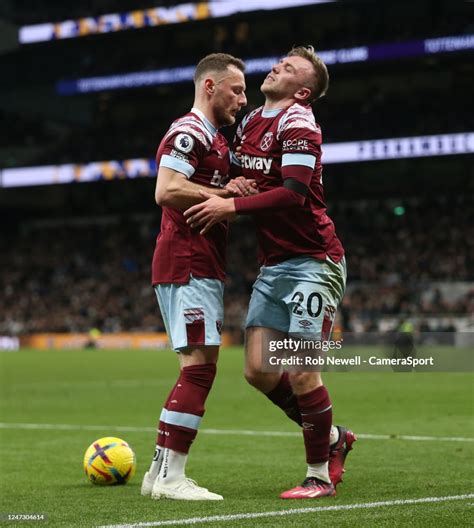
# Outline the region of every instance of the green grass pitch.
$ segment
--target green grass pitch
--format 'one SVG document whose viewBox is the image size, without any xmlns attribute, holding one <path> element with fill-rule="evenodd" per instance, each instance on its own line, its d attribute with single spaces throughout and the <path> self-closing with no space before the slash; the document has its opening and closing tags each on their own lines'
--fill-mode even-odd
<svg viewBox="0 0 474 528">
<path fill-rule="evenodd" d="M 177 375 L 177 358 L 170 351 L 104 350 L 46 351 L 27 350 L 0 354 L 1 462 L 0 513 L 42 513 L 49 518 L 43 522 L 0 521 L 4 526 L 58 526 L 71 527 L 165 521 L 201 517 L 332 506 L 468 494 L 474 491 L 472 472 L 474 441 L 405 440 L 394 436 L 474 437 L 472 417 L 473 375 L 466 373 L 328 373 L 323 377 L 333 400 L 335 422 L 349 426 L 358 434 L 395 435 L 389 439 L 359 438 L 347 460 L 345 481 L 338 487 L 338 497 L 309 501 L 280 501 L 278 493 L 300 482 L 306 473 L 301 435 L 275 436 L 211 433 L 210 429 L 218 430 L 299 432 L 296 426 L 244 381 L 242 348 L 231 348 L 222 350 L 217 378 L 207 403 L 207 410 L 188 462 L 187 475 L 226 498 L 219 503 L 154 500 L 140 496 L 140 485 L 153 453 L 156 423 L 164 400 Z M 407 526 L 471 526 L 474 498 L 462 500 L 292 514 L 285 516 L 207 522 L 199 525 L 216 527 Z M 127 486 L 97 487 L 87 483 L 81 464 L 86 447 L 97 438 L 110 435 L 122 437 L 130 443 L 137 456 L 137 474 Z M 69 424 L 71 428 L 18 429 L 13 423 L 46 424 Z"/>
</svg>

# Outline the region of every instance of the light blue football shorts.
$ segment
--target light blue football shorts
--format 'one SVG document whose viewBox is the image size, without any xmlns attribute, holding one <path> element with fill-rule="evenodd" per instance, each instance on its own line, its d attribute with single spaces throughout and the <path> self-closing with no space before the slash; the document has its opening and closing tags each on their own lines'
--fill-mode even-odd
<svg viewBox="0 0 474 528">
<path fill-rule="evenodd" d="M 172 284 L 159 284 L 154 287 L 155 291 L 169 340 L 173 349 L 177 351 L 186 347 L 203 345 L 216 346 L 221 345 L 221 331 L 223 323 L 224 313 L 223 297 L 224 285 L 220 280 L 207 278 L 195 278 L 191 276 L 189 283 L 184 285 Z"/>
<path fill-rule="evenodd" d="M 298 338 L 316 340 L 329 340 L 337 308 L 342 299 L 345 289 L 347 272 L 345 258 L 336 264 L 328 257 L 326 261 L 318 261 L 309 257 L 297 257 L 272 266 L 263 266 L 254 284 L 245 327 L 263 327 L 275 329 Z"/>
</svg>

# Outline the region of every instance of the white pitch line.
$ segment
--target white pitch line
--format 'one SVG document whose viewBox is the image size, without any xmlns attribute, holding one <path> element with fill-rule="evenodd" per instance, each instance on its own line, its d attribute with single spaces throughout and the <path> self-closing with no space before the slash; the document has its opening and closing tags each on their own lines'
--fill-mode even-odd
<svg viewBox="0 0 474 528">
<path fill-rule="evenodd" d="M 469 442 L 474 442 L 474 437 L 458 437 L 436 436 L 422 436 L 400 435 L 393 434 L 393 435 L 355 433 L 359 439 L 378 440 L 397 440 L 420 441 L 446 441 Z M 285 436 L 292 437 L 300 437 L 302 433 L 298 432 L 266 431 L 244 430 L 212 429 L 201 429 L 198 431 L 206 434 L 229 435 L 254 436 L 274 436 L 281 437 Z"/>
<path fill-rule="evenodd" d="M 342 505 L 292 509 L 275 511 L 208 516 L 206 517 L 196 517 L 184 519 L 176 519 L 170 520 L 132 523 L 108 525 L 99 526 L 98 528 L 138 528 L 168 526 L 179 526 L 224 521 L 222 522 L 270 517 L 286 516 L 310 513 L 332 511 L 343 511 L 361 509 L 368 509 L 395 506 L 402 506 L 427 503 L 435 503 L 465 500 L 474 498 L 474 493 L 469 494 L 439 497 L 428 497 L 416 499 L 400 499 L 396 500 Z"/>
<path fill-rule="evenodd" d="M 67 424 L 30 423 L 7 423 L 0 423 L 0 429 L 12 429 L 35 430 L 71 430 L 69 431 L 88 430 L 92 431 L 99 430 L 124 431 L 133 432 L 156 432 L 156 428 L 152 427 L 121 426 L 105 425 L 89 425 Z"/>
<path fill-rule="evenodd" d="M 98 425 L 54 424 L 42 423 L 16 423 L 0 422 L 0 429 L 47 430 L 66 430 L 75 431 L 79 430 L 102 431 L 147 432 L 156 432 L 156 427 Z M 394 440 L 417 441 L 466 442 L 474 443 L 474 437 L 425 436 L 396 435 L 372 434 L 357 434 L 357 438 L 371 440 Z M 301 437 L 301 432 L 271 431 L 245 430 L 219 429 L 199 429 L 200 434 L 243 436 L 289 437 Z"/>
<path fill-rule="evenodd" d="M 166 380 L 158 380 L 122 379 L 124 380 L 119 379 L 111 381 L 92 380 L 88 381 L 49 381 L 47 387 L 48 389 L 52 387 L 59 388 L 70 388 L 73 386 L 79 388 L 90 388 L 95 387 L 107 389 L 112 387 L 116 388 L 129 387 L 141 387 L 145 386 L 156 387 L 162 385 L 167 385 L 170 383 Z M 12 384 L 12 390 L 18 390 L 36 388 L 44 388 L 44 382 L 23 382 Z"/>
</svg>

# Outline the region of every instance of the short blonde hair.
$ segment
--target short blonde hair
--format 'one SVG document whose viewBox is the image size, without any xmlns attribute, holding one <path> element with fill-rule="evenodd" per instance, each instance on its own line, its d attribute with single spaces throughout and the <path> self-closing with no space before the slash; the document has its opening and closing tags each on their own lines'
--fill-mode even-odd
<svg viewBox="0 0 474 528">
<path fill-rule="evenodd" d="M 301 46 L 293 47 L 287 56 L 289 57 L 294 56 L 299 56 L 309 61 L 313 65 L 314 73 L 313 79 L 308 87 L 311 89 L 311 95 L 309 99 L 309 103 L 325 95 L 328 89 L 329 83 L 329 74 L 326 66 L 322 59 L 317 55 L 312 45 L 308 46 Z"/>
</svg>

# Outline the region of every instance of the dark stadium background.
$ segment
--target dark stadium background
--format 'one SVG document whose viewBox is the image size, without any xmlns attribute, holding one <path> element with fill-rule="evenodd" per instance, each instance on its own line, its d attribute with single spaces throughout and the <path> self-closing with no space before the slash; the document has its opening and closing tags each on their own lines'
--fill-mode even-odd
<svg viewBox="0 0 474 528">
<path fill-rule="evenodd" d="M 313 44 L 317 51 L 474 33 L 472 3 L 429 0 L 413 2 L 343 2 L 238 14 L 228 17 L 33 44 L 19 44 L 17 30 L 21 26 L 168 5 L 173 2 L 110 0 L 80 2 L 7 0 L 0 5 L 0 170 L 21 167 L 154 157 L 157 145 L 171 122 L 191 107 L 194 89 L 191 82 L 75 95 L 57 95 L 56 83 L 62 80 L 190 65 L 209 52 L 224 51 L 245 58 L 283 55 L 295 44 Z M 160 223 L 160 208 L 154 204 L 154 177 L 86 183 L 0 188 L 0 336 L 23 338 L 36 333 L 89 333 L 93 327 L 103 333 L 164 331 L 150 281 L 150 263 Z M 331 164 L 324 167 L 324 182 L 329 211 L 347 251 L 349 278 L 339 324 L 343 331 L 395 330 L 408 321 L 415 329 L 427 331 L 465 331 L 472 327 L 474 304 L 474 176 L 472 151 L 468 154 Z M 329 93 L 315 105 L 316 120 L 322 125 L 324 143 L 468 132 L 473 132 L 474 64 L 472 50 L 328 66 L 331 78 Z M 255 240 L 251 220 L 243 219 L 232 225 L 229 249 L 229 276 L 226 287 L 226 327 L 235 343 L 241 342 L 243 321 L 252 283 L 257 273 Z M 247 76 L 248 111 L 263 102 L 259 89 L 264 73 Z"/>
</svg>

